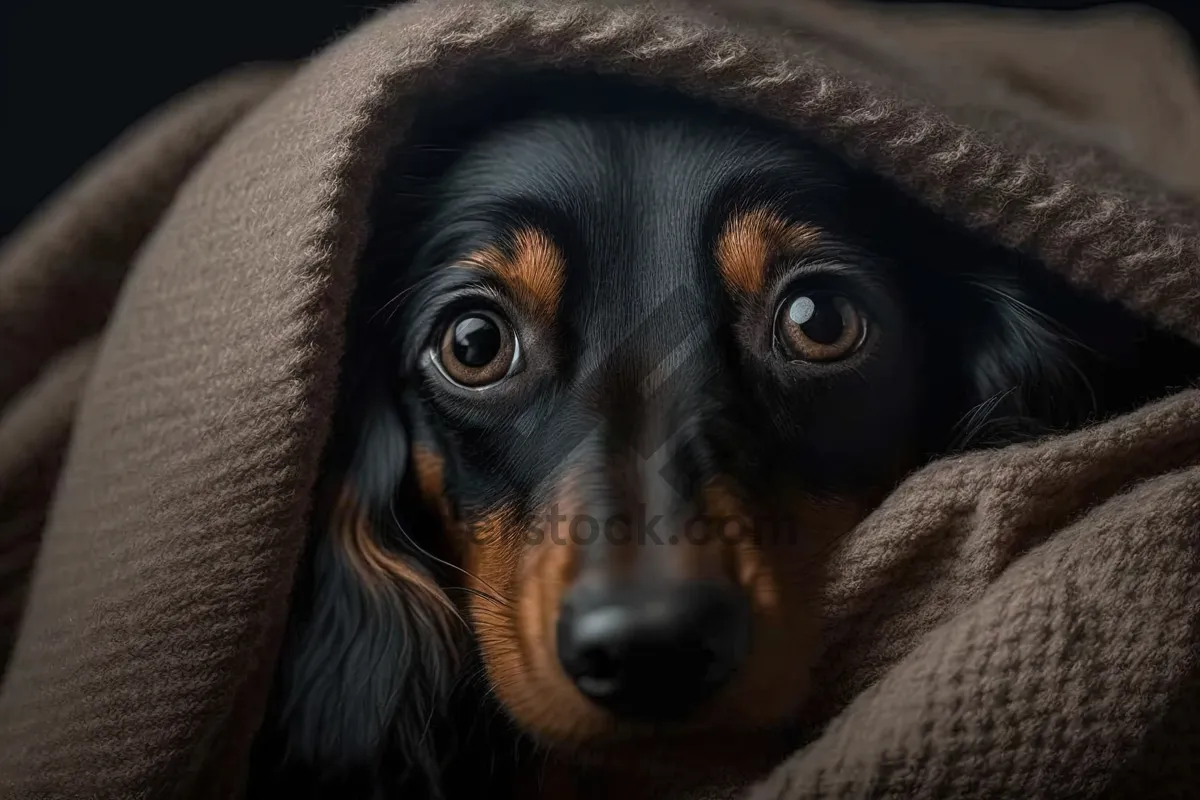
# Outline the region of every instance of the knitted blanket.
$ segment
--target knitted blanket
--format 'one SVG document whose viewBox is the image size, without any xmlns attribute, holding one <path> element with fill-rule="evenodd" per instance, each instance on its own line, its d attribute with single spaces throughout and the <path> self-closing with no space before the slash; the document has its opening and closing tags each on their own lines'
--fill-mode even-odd
<svg viewBox="0 0 1200 800">
<path fill-rule="evenodd" d="M 429 97 L 448 98 L 479 75 L 550 67 L 619 74 L 715 100 L 782 121 L 885 176 L 945 216 L 1002 244 L 1027 251 L 1078 287 L 1118 301 L 1200 344 L 1200 94 L 1179 36 L 1156 17 L 1108 12 L 1037 24 L 1022 17 L 934 16 L 792 0 L 722 0 L 689 6 L 574 0 L 421 0 L 381 12 L 301 65 L 242 69 L 186 94 L 134 128 L 31 219 L 0 252 L 0 796 L 7 798 L 232 798 L 242 791 L 251 744 L 263 717 L 336 390 L 344 318 L 368 224 L 369 195 L 386 157 Z M 825 591 L 824 642 L 811 718 L 820 735 L 756 785 L 717 793 L 763 800 L 821 797 L 1195 797 L 1200 753 L 1200 391 L 1189 390 L 1093 428 L 1020 446 L 937 461 L 909 478 L 839 547 Z"/>
</svg>

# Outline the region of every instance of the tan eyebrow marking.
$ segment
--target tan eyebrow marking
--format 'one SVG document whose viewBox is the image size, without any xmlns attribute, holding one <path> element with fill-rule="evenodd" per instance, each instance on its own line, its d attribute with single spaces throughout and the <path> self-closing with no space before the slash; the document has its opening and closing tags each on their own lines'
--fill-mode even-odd
<svg viewBox="0 0 1200 800">
<path fill-rule="evenodd" d="M 558 308 L 565 279 L 566 263 L 563 253 L 545 232 L 532 228 L 524 228 L 513 233 L 511 252 L 505 252 L 499 247 L 489 246 L 469 255 L 462 263 L 490 272 L 503 282 L 516 297 L 544 320 L 553 320 Z"/>
<path fill-rule="evenodd" d="M 789 223 L 768 209 L 759 208 L 732 216 L 726 223 L 717 241 L 716 258 L 719 270 L 730 292 L 737 295 L 754 297 L 762 292 L 770 260 L 783 252 L 801 252 L 815 246 L 821 238 L 821 231 L 814 226 L 801 223 Z"/>
</svg>

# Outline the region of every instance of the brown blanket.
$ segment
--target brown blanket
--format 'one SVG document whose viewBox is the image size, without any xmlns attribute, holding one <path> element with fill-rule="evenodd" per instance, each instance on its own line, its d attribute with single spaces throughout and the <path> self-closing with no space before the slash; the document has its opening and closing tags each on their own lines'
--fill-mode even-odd
<svg viewBox="0 0 1200 800">
<path fill-rule="evenodd" d="M 0 660 L 0 798 L 230 797 L 237 795 L 264 705 L 334 396 L 346 303 L 367 224 L 367 200 L 386 151 L 430 92 L 446 98 L 479 67 L 560 66 L 628 74 L 779 118 L 885 174 L 937 210 L 1003 244 L 1026 249 L 1078 285 L 1119 301 L 1200 342 L 1200 89 L 1179 35 L 1155 17 L 1107 12 L 1051 23 L 960 13 L 942 17 L 791 0 L 723 0 L 692 8 L 575 0 L 419 2 L 383 12 L 301 66 L 242 70 L 197 89 L 142 123 L 56 197 L 0 251 Z M 1094 429 L 1001 451 L 942 461 L 913 476 L 843 544 L 828 589 L 821 700 L 810 712 L 824 732 L 748 794 L 756 800 L 814 797 L 1186 797 L 1200 789 L 1200 391 L 1191 390 Z"/>
</svg>

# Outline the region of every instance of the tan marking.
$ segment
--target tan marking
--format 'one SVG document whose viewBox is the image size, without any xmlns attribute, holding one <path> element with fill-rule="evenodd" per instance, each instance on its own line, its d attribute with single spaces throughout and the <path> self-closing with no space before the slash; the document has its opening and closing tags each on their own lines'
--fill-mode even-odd
<svg viewBox="0 0 1200 800">
<path fill-rule="evenodd" d="M 535 314 L 545 321 L 552 320 L 557 312 L 565 279 L 566 265 L 564 255 L 547 234 L 533 228 L 525 228 L 512 234 L 512 255 L 493 245 L 469 255 L 463 263 L 490 272 L 506 284 L 510 291 Z"/>
<path fill-rule="evenodd" d="M 703 491 L 704 512 L 712 527 L 712 534 L 726 552 L 726 557 L 732 560 L 731 570 L 738 582 L 748 594 L 760 612 L 774 612 L 780 601 L 778 585 L 756 544 L 754 521 L 726 480 L 717 479 L 707 484 Z"/>
<path fill-rule="evenodd" d="M 818 228 L 807 224 L 789 223 L 768 209 L 760 208 L 733 216 L 727 222 L 717 242 L 716 257 L 719 270 L 731 293 L 746 297 L 755 297 L 763 291 L 767 270 L 772 260 L 784 254 L 794 254 L 811 248 L 820 240 L 821 234 Z"/>
<path fill-rule="evenodd" d="M 518 546 L 520 541 L 519 516 L 516 510 L 511 506 L 503 505 L 487 513 L 471 523 L 473 544 L 478 548 L 486 548 L 489 552 L 489 561 L 494 560 L 502 551 Z M 511 556 L 516 557 L 515 551 Z"/>
<path fill-rule="evenodd" d="M 444 461 L 441 455 L 423 445 L 414 445 L 411 456 L 419 493 L 428 505 L 437 512 L 448 529 L 454 526 L 454 517 L 449 499 L 445 493 L 444 474 Z"/>
<path fill-rule="evenodd" d="M 585 512 L 576 471 L 572 470 L 560 481 L 555 498 L 536 521 L 537 529 L 526 528 L 512 508 L 502 507 L 472 523 L 475 530 L 466 567 L 475 577 L 475 588 L 504 597 L 502 604 L 474 592 L 468 599 L 468 607 L 491 685 L 510 712 L 539 730 L 551 719 L 567 740 L 586 740 L 589 730 L 612 725 L 608 714 L 584 699 L 561 670 L 556 656 L 555 633 L 562 597 L 573 581 L 579 548 L 571 542 L 566 526 L 574 514 Z M 557 536 L 551 537 L 549 519 L 557 503 L 557 513 L 567 517 L 567 523 L 560 522 Z"/>
<path fill-rule="evenodd" d="M 343 485 L 329 520 L 330 530 L 366 589 L 374 595 L 381 595 L 389 585 L 403 585 L 407 590 L 423 596 L 444 613 L 437 618 L 448 631 L 451 620 L 460 619 L 456 608 L 431 575 L 401 556 L 387 551 L 376 539 L 370 522 L 350 486 Z"/>
</svg>

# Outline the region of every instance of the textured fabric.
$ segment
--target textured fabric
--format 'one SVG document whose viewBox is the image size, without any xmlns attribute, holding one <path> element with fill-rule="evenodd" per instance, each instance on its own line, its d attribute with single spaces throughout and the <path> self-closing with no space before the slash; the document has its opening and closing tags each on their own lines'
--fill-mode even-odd
<svg viewBox="0 0 1200 800">
<path fill-rule="evenodd" d="M 1198 103 L 1178 38 L 1153 17 L 1097 17 L 1038 37 L 1092 57 L 1052 60 L 1016 22 L 956 20 L 965 36 L 929 21 L 797 0 L 720 0 L 692 8 L 576 0 L 418 2 L 382 12 L 299 67 L 237 72 L 193 92 L 132 132 L 0 251 L 0 641 L 11 644 L 0 694 L 0 797 L 235 797 L 264 704 L 335 392 L 345 310 L 366 233 L 373 180 L 428 95 L 448 97 L 484 69 L 562 67 L 631 75 L 780 119 L 892 179 L 931 207 L 1001 243 L 1027 250 L 1076 284 L 1120 301 L 1200 343 L 1200 220 L 1195 203 Z M 1200 628 L 1200 391 L 1190 390 L 1094 429 L 995 452 L 939 461 L 911 477 L 841 545 L 826 592 L 826 646 L 810 721 L 823 732 L 759 785 L 715 798 L 1186 796 L 1194 793 L 1200 738 L 1196 655 Z M 1103 77 L 1135 62 L 1158 75 L 1147 84 Z M 1122 92 L 1145 111 L 1122 120 Z M 1110 62 L 1094 54 L 1117 43 L 1127 54 Z"/>
</svg>

